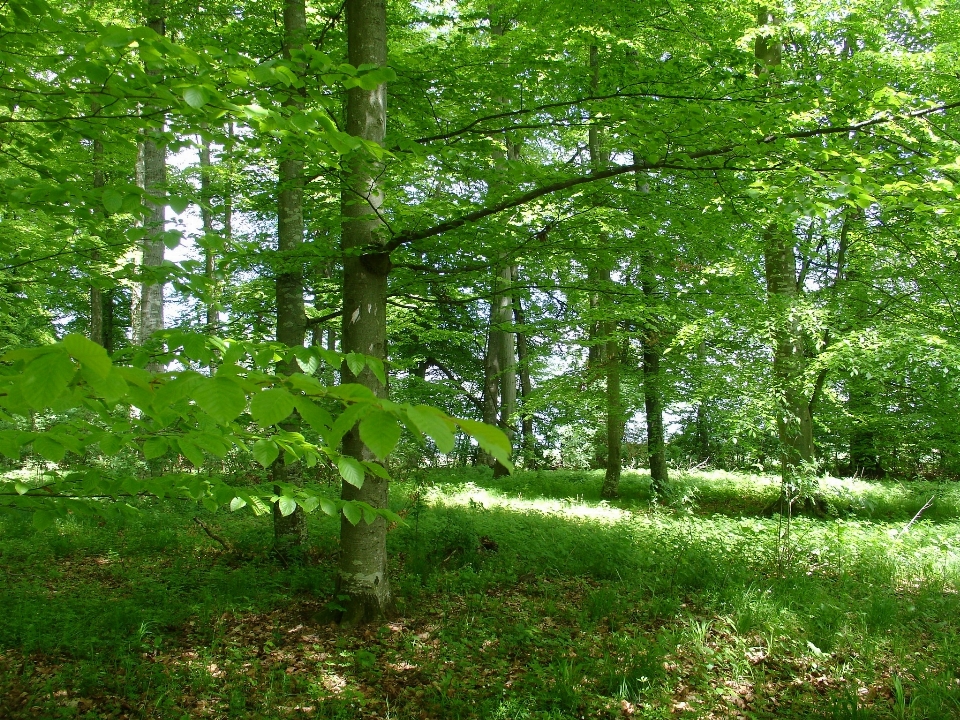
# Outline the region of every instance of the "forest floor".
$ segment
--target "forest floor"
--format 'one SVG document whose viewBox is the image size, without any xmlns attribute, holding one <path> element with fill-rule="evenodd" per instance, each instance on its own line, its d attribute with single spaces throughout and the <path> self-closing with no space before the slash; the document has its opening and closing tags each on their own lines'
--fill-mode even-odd
<svg viewBox="0 0 960 720">
<path fill-rule="evenodd" d="M 382 626 L 345 631 L 320 620 L 332 599 L 338 520 L 311 515 L 312 545 L 299 562 L 281 563 L 272 554 L 270 517 L 207 511 L 193 505 L 144 501 L 140 516 L 121 524 L 79 519 L 37 532 L 26 517 L 0 516 L 0 718 L 380 718 L 491 718 L 499 720 L 582 718 L 960 718 L 960 485 L 824 480 L 833 515 L 823 518 L 763 516 L 778 488 L 770 478 L 714 472 L 681 474 L 669 505 L 651 504 L 646 474 L 626 472 L 621 501 L 599 501 L 600 474 L 587 472 L 527 472 L 494 482 L 487 471 L 464 469 L 424 474 L 395 484 L 392 503 L 406 520 L 389 535 L 398 616 Z M 230 546 L 218 545 L 193 520 L 198 516 Z M 911 519 L 932 495 L 937 499 L 911 526 Z"/>
</svg>

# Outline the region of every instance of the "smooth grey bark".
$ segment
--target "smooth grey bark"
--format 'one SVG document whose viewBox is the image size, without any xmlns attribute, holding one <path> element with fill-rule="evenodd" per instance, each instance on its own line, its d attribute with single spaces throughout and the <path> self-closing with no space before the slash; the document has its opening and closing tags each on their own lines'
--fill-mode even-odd
<svg viewBox="0 0 960 720">
<path fill-rule="evenodd" d="M 146 197 L 144 201 L 145 211 L 142 222 L 143 233 L 137 259 L 147 277 L 133 287 L 131 312 L 132 338 L 134 345 L 142 345 L 145 340 L 164 326 L 163 307 L 163 284 L 149 279 L 150 270 L 162 266 L 164 255 L 164 245 L 162 237 L 165 227 L 165 203 L 163 199 L 166 182 L 166 150 L 156 133 L 148 131 L 144 135 L 138 149 L 137 176 L 138 185 L 145 191 Z M 165 35 L 165 0 L 148 0 L 146 6 L 146 25 L 160 35 Z M 146 63 L 145 73 L 159 80 L 161 72 Z"/>
<path fill-rule="evenodd" d="M 532 396 L 532 386 L 530 370 L 530 357 L 528 336 L 522 329 L 525 324 L 525 318 L 521 297 L 514 296 L 514 320 L 518 328 L 517 335 L 517 363 L 519 378 L 519 387 L 522 406 L 520 410 L 521 428 L 521 450 L 525 469 L 535 468 L 536 463 L 536 440 L 534 431 L 533 414 L 529 406 Z"/>
<path fill-rule="evenodd" d="M 304 156 L 302 139 L 288 134 L 280 142 L 278 184 L 278 246 L 275 269 L 277 340 L 288 347 L 303 347 L 306 331 L 306 319 L 303 295 L 303 272 L 299 251 L 303 241 L 304 228 L 303 209 L 303 176 Z M 297 547 L 301 547 L 307 542 L 307 525 L 304 511 L 298 504 L 293 513 L 283 516 L 277 502 L 273 508 L 275 544 L 278 552 L 284 554 Z M 289 61 L 306 40 L 306 13 L 305 0 L 284 0 L 283 13 L 284 30 L 283 52 Z M 282 454 L 271 467 L 272 480 L 276 483 L 303 483 L 299 465 L 286 466 Z M 301 111 L 303 103 L 296 91 L 291 91 L 290 97 L 285 103 L 286 110 L 294 114 Z M 278 366 L 278 372 L 289 375 L 299 370 L 296 360 Z M 294 413 L 283 426 L 284 430 L 295 431 L 299 430 L 299 417 Z M 274 489 L 278 495 L 283 491 L 277 484 Z M 304 69 L 300 66 L 297 71 L 302 74 Z"/>
<path fill-rule="evenodd" d="M 599 311 L 600 319 L 591 317 L 591 332 L 596 334 L 591 338 L 588 360 L 593 365 L 599 364 L 605 377 L 605 437 L 606 455 L 604 480 L 601 489 L 601 496 L 610 499 L 618 496 L 620 479 L 622 472 L 622 444 L 624 428 L 624 411 L 621 390 L 621 351 L 616 337 L 617 323 L 612 318 L 615 314 L 608 291 L 613 283 L 612 277 L 613 261 L 605 252 L 606 236 L 601 232 L 598 236 L 598 258 L 588 267 L 588 278 L 595 289 L 590 298 L 591 311 Z M 588 130 L 588 147 L 592 169 L 595 173 L 602 170 L 609 164 L 610 154 L 604 143 L 604 134 L 598 124 L 592 123 Z M 597 45 L 591 45 L 589 51 L 589 63 L 591 70 L 591 90 L 596 93 L 599 86 L 599 54 Z"/>
<path fill-rule="evenodd" d="M 379 209 L 384 201 L 378 179 L 382 164 L 361 149 L 343 158 L 341 193 L 344 313 L 341 350 L 346 353 L 357 352 L 386 361 L 386 317 L 387 283 L 391 266 L 388 253 L 381 251 L 384 241 Z M 340 622 L 349 626 L 380 620 L 394 611 L 394 603 L 387 569 L 386 522 L 381 516 L 371 523 L 361 520 L 354 526 L 344 515 L 341 519 L 341 538 L 337 593 L 347 596 Z M 353 67 L 368 64 L 383 66 L 387 63 L 386 0 L 346 0 L 348 59 Z M 348 90 L 346 106 L 346 131 L 355 136 L 382 145 L 386 127 L 386 85 L 382 84 L 371 90 L 356 87 Z M 388 501 L 388 481 L 368 473 L 360 489 L 344 482 L 341 498 L 366 502 L 376 508 L 386 508 Z M 387 398 L 387 388 L 366 367 L 357 377 L 345 364 L 340 371 L 343 383 L 361 383 L 380 398 Z M 374 454 L 363 444 L 356 426 L 345 435 L 342 452 L 359 460 L 376 461 Z"/>
<path fill-rule="evenodd" d="M 776 411 L 778 432 L 781 448 L 781 476 L 786 490 L 797 475 L 799 469 L 813 460 L 812 421 L 809 402 L 803 387 L 805 360 L 802 338 L 794 313 L 798 293 L 796 260 L 794 242 L 785 240 L 788 233 L 771 223 L 763 230 L 764 263 L 767 297 L 773 320 L 773 374 L 777 405 Z M 772 69 L 781 63 L 781 46 L 778 40 L 758 34 L 755 43 L 756 73 L 759 78 L 769 77 Z M 758 14 L 758 26 L 772 26 L 777 24 L 777 18 L 767 7 L 760 7 Z"/>
<path fill-rule="evenodd" d="M 104 293 L 97 281 L 90 284 L 90 339 L 106 348 L 108 343 L 105 331 L 105 312 L 104 303 L 110 296 Z M 94 139 L 92 150 L 93 178 L 93 187 L 99 189 L 105 186 L 105 175 L 103 170 L 104 156 L 104 148 L 102 142 L 98 139 Z M 94 273 L 99 273 L 100 251 L 95 248 L 90 255 Z M 96 105 L 95 110 L 100 108 Z"/>
<path fill-rule="evenodd" d="M 212 189 L 212 165 L 209 139 L 203 139 L 200 149 L 201 214 L 204 243 L 203 247 L 205 264 L 205 274 L 208 296 L 206 306 L 206 332 L 210 335 L 217 335 L 219 322 L 218 299 L 219 294 L 216 284 L 216 255 L 210 240 L 214 233 L 213 210 L 211 206 L 213 194 Z"/>
<path fill-rule="evenodd" d="M 800 329 L 792 313 L 798 296 L 794 245 L 785 241 L 782 232 L 770 225 L 764 232 L 764 260 L 768 303 L 773 315 L 773 374 L 777 397 L 777 428 L 782 449 L 781 460 L 781 472 L 785 482 L 791 479 L 802 465 L 810 463 L 813 459 L 812 421 L 809 404 L 803 385 L 805 358 Z"/>
<path fill-rule="evenodd" d="M 512 420 L 516 412 L 517 392 L 516 359 L 516 343 L 515 334 L 510 328 L 513 318 L 512 286 L 517 269 L 508 259 L 505 253 L 501 253 L 493 275 L 488 334 L 484 364 L 483 407 L 482 419 L 485 423 L 498 425 L 512 442 L 515 434 Z M 517 161 L 520 150 L 511 137 L 504 137 L 505 148 L 494 153 L 494 160 L 505 172 L 510 162 Z M 509 473 L 508 469 L 487 452 L 479 450 L 479 463 L 492 466 L 494 477 L 502 477 Z M 507 30 L 501 21 L 494 19 L 498 8 L 492 3 L 488 8 L 491 36 L 502 37 Z M 510 102 L 504 97 L 497 97 L 494 101 L 506 108 Z"/>
<path fill-rule="evenodd" d="M 513 302 L 511 289 L 517 266 L 505 265 L 500 272 L 500 291 L 496 299 L 496 326 L 491 325 L 490 336 L 498 339 L 493 345 L 499 355 L 499 411 L 497 423 L 511 441 L 515 435 L 512 420 L 516 412 L 517 396 L 516 335 L 509 327 L 513 320 Z M 509 470 L 502 463 L 494 461 L 494 478 L 509 475 Z"/>
<path fill-rule="evenodd" d="M 669 475 L 665 452 L 665 436 L 663 420 L 663 407 L 660 365 L 662 353 L 661 334 L 655 319 L 652 326 L 647 325 L 642 342 L 642 365 L 648 454 L 653 492 L 658 495 L 664 495 L 669 482 Z M 656 301 L 657 288 L 652 255 L 647 253 L 644 267 L 641 273 L 641 287 L 647 308 L 651 307 Z"/>
</svg>

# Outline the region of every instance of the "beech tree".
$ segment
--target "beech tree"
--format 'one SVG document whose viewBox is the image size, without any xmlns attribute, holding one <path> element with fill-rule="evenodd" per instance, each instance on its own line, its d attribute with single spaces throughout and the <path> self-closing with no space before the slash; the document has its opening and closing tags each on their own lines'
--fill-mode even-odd
<svg viewBox="0 0 960 720">
<path fill-rule="evenodd" d="M 3 7 L 0 155 L 0 290 L 4 345 L 3 406 L 9 418 L 82 407 L 96 417 L 91 428 L 67 417 L 38 432 L 5 417 L 0 451 L 17 463 L 28 446 L 50 461 L 129 448 L 151 459 L 184 458 L 193 465 L 234 452 L 272 470 L 272 492 L 237 492 L 197 477 L 160 484 L 132 477 L 128 489 L 90 484 L 103 498 L 149 490 L 275 513 L 278 535 L 300 535 L 300 512 L 318 508 L 342 518 L 339 584 L 347 624 L 389 614 L 393 601 L 387 572 L 388 456 L 402 442 L 431 442 L 432 458 L 453 451 L 458 427 L 507 470 L 514 446 L 480 419 L 510 432 L 520 416 L 525 465 L 568 410 L 607 445 L 607 495 L 614 495 L 624 429 L 646 415 L 650 476 L 663 485 L 672 443 L 657 419 L 666 411 L 695 421 L 699 455 L 766 464 L 783 449 L 786 471 L 834 452 L 856 467 L 920 467 L 923 453 L 957 458 L 952 403 L 958 391 L 938 368 L 955 368 L 957 110 L 960 92 L 949 44 L 956 11 L 940 2 L 912 10 L 879 2 L 856 14 L 815 3 L 768 9 L 759 17 L 753 3 L 709 3 L 663 9 L 643 4 L 498 3 L 433 4 L 354 0 L 339 4 L 214 2 L 175 19 L 160 0 L 145 3 L 144 24 L 131 24 L 132 9 L 107 0 L 89 5 L 12 0 Z M 145 239 L 175 247 L 179 233 L 163 229 L 165 206 L 178 215 L 192 203 L 211 204 L 209 153 L 223 152 L 230 124 L 236 223 L 204 223 L 204 235 L 231 234 L 215 270 L 223 276 L 224 339 L 210 334 L 212 315 L 197 327 L 167 328 L 126 315 L 131 286 L 158 292 L 167 279 L 183 295 L 208 300 L 208 265 L 187 260 L 134 268 L 125 260 Z M 198 144 L 201 182 L 195 189 L 162 157 Z M 344 482 L 340 498 L 323 497 L 309 482 L 317 462 L 336 468 Z M 18 501 L 54 520 L 60 510 L 29 488 Z M 64 483 L 65 498 L 99 508 L 82 482 Z M 107 433 L 107 416 L 118 406 L 139 408 L 124 421 Z M 910 420 L 893 426 L 883 410 L 894 406 Z M 896 458 L 877 448 L 896 435 Z M 340 317 L 339 353 L 328 323 Z M 144 162 L 140 185 L 134 169 L 139 144 Z M 896 29 L 875 22 L 896 10 Z"/>
</svg>

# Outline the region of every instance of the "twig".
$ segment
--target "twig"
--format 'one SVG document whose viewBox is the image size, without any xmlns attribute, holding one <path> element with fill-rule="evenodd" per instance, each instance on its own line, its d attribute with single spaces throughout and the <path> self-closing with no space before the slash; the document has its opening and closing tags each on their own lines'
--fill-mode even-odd
<svg viewBox="0 0 960 720">
<path fill-rule="evenodd" d="M 233 549 L 232 545 L 214 533 L 207 524 L 202 521 L 199 517 L 194 517 L 194 522 L 199 525 L 210 538 L 220 544 L 226 551 L 232 551 Z"/>
<path fill-rule="evenodd" d="M 930 507 L 931 507 L 935 499 L 935 494 L 926 502 L 911 520 L 897 535 L 898 538 L 905 534 L 915 523 L 920 517 L 922 513 Z"/>
</svg>

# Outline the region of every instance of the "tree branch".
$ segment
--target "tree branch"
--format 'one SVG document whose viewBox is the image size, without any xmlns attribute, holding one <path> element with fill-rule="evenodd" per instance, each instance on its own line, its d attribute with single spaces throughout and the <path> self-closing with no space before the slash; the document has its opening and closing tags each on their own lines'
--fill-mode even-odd
<svg viewBox="0 0 960 720">
<path fill-rule="evenodd" d="M 404 245 L 439 235 L 462 226 L 528 203 L 545 196 L 582 185 L 634 172 L 661 169 L 669 164 L 678 169 L 698 170 L 694 167 L 687 168 L 672 164 L 680 155 L 686 161 L 725 155 L 747 146 L 748 142 L 739 143 L 687 153 L 678 152 L 656 160 L 622 165 L 551 183 L 494 204 L 421 230 L 402 232 L 376 251 L 389 253 Z M 755 141 L 758 145 L 770 145 L 780 140 L 801 139 L 839 134 L 860 132 L 867 128 L 903 119 L 914 119 L 960 107 L 960 101 L 906 113 L 898 114 L 885 112 L 866 120 L 842 126 L 832 126 L 765 136 Z"/>
</svg>

